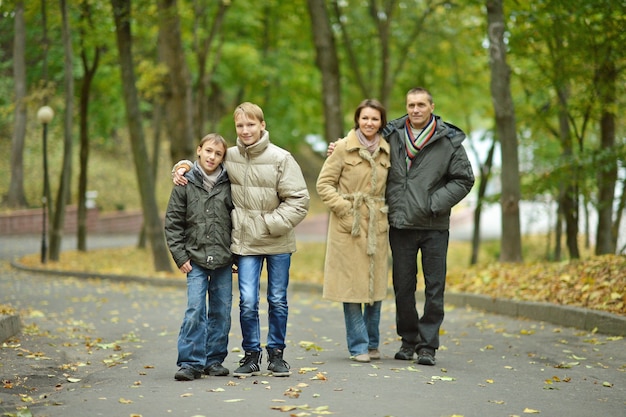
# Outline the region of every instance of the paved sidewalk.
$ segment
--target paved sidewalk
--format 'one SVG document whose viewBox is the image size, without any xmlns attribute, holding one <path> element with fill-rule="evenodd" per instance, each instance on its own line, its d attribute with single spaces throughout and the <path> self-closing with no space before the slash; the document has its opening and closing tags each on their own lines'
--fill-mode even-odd
<svg viewBox="0 0 626 417">
<path fill-rule="evenodd" d="M 157 287 L 138 282 L 80 278 L 16 270 L 3 263 L 0 270 L 0 304 L 8 303 L 20 311 L 24 327 L 22 333 L 2 345 L 0 352 L 0 415 L 17 415 L 18 408 L 26 406 L 33 416 L 166 416 L 191 417 L 221 415 L 282 416 L 418 416 L 519 416 L 529 414 L 576 417 L 626 415 L 626 342 L 623 338 L 547 323 L 515 317 L 488 313 L 468 305 L 473 297 L 456 299 L 449 294 L 437 366 L 429 367 L 392 359 L 399 345 L 395 332 L 395 312 L 392 297 L 384 301 L 381 322 L 381 360 L 362 365 L 348 360 L 341 304 L 322 301 L 318 290 L 295 286 L 290 291 L 290 312 L 286 358 L 293 368 L 290 378 L 275 378 L 266 374 L 254 378 L 208 377 L 188 383 L 174 381 L 177 335 L 186 301 L 183 287 Z M 0 239 L 0 258 L 7 259 L 38 249 L 36 237 L 17 239 Z M 233 371 L 241 354 L 237 302 L 238 294 L 234 294 L 231 335 L 226 366 Z M 90 245 L 133 245 L 137 237 L 107 236 L 90 239 Z M 528 314 L 538 306 L 487 299 L 482 302 Z M 549 313 L 565 321 L 578 313 L 566 310 Z M 266 320 L 262 320 L 262 338 L 267 333 Z M 264 319 L 267 307 L 263 299 L 261 305 Z M 71 239 L 64 239 L 64 245 L 72 245 Z"/>
</svg>

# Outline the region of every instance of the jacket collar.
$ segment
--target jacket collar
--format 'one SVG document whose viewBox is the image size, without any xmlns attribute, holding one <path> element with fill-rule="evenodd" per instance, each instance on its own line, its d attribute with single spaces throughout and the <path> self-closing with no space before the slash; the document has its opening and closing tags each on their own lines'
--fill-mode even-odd
<svg viewBox="0 0 626 417">
<path fill-rule="evenodd" d="M 443 121 L 440 116 L 434 115 L 437 125 L 435 133 L 430 142 L 431 143 L 445 136 L 449 138 L 456 147 L 461 146 L 460 145 L 466 137 L 465 133 L 461 129 L 450 123 Z M 390 121 L 384 129 L 382 134 L 385 138 L 389 138 L 389 135 L 396 130 L 400 134 L 399 138 L 403 138 L 405 125 L 408 115 L 405 114 L 404 116 Z"/>
<path fill-rule="evenodd" d="M 237 148 L 241 155 L 247 155 L 252 158 L 261 154 L 266 150 L 270 143 L 269 138 L 269 132 L 265 129 L 260 139 L 252 145 L 245 146 L 238 136 L 237 141 Z"/>
<path fill-rule="evenodd" d="M 346 149 L 349 151 L 354 151 L 360 149 L 366 149 L 360 142 L 356 134 L 355 129 L 352 129 L 348 134 L 346 140 Z M 379 143 L 380 151 L 385 152 L 388 154 L 390 153 L 390 146 L 387 140 L 383 136 Z"/>
</svg>

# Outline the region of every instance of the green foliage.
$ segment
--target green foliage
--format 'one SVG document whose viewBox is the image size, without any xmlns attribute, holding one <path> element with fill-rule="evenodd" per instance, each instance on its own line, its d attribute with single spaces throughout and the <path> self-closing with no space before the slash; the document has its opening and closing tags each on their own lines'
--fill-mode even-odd
<svg viewBox="0 0 626 417">
<path fill-rule="evenodd" d="M 624 163 L 624 92 L 626 4 L 622 1 L 602 0 L 540 0 L 531 2 L 506 2 L 508 56 L 519 137 L 523 197 L 531 200 L 540 195 L 558 196 L 560 185 L 575 181 L 581 194 L 593 197 L 597 173 L 614 163 Z M 388 110 L 389 119 L 404 115 L 404 94 L 410 87 L 421 85 L 433 91 L 437 113 L 470 133 L 492 128 L 494 112 L 490 96 L 484 1 L 459 2 L 412 0 L 401 2 L 373 2 L 380 12 L 373 17 L 367 4 L 360 0 L 327 2 L 339 56 L 343 115 L 346 130 L 351 126 L 352 110 L 365 96 L 381 96 L 384 64 L 389 68 L 391 80 Z M 235 136 L 231 110 L 242 101 L 254 101 L 263 107 L 273 142 L 297 152 L 307 133 L 322 134 L 323 124 L 321 77 L 317 68 L 306 1 L 260 0 L 254 3 L 231 0 L 222 26 L 212 41 L 205 63 L 209 80 L 206 97 L 198 97 L 200 43 L 211 33 L 220 1 L 208 0 L 178 0 L 180 30 L 195 102 L 209 103 L 209 117 L 202 128 L 220 131 L 232 144 Z M 113 195 L 98 201 L 137 208 L 133 174 L 125 132 L 126 123 L 112 14 L 109 0 L 68 0 L 75 62 L 76 95 L 83 80 L 82 53 L 91 63 L 98 47 L 101 51 L 99 66 L 92 85 L 89 107 L 89 139 L 94 153 L 90 168 L 90 188 L 124 190 L 125 199 Z M 28 129 L 25 152 L 26 184 L 29 202 L 39 201 L 40 129 L 34 115 L 46 96 L 57 115 L 50 127 L 53 189 L 57 179 L 63 108 L 63 55 L 58 4 L 47 1 L 48 85 L 43 85 L 41 2 L 25 2 L 27 37 Z M 167 72 L 159 60 L 158 41 L 160 15 L 154 0 L 132 0 L 133 54 L 146 130 L 150 133 L 153 105 L 163 99 Z M 0 142 L 3 146 L 0 195 L 8 190 L 9 142 L 12 132 L 14 86 L 12 81 L 13 1 L 4 1 L 0 14 Z M 598 65 L 611 59 L 620 71 L 615 93 L 618 100 L 607 109 L 616 115 L 617 146 L 600 150 L 599 110 Z M 570 143 L 559 135 L 560 87 L 568 92 L 566 111 L 570 127 Z M 167 146 L 163 146 L 160 160 L 165 191 L 169 186 Z M 382 33 L 388 35 L 389 62 L 383 63 Z M 358 86 L 357 73 L 364 78 L 365 92 Z M 312 167 L 320 161 L 304 152 Z M 343 37 L 339 23 L 343 23 L 347 37 Z M 341 16 L 332 7 L 336 2 Z"/>
</svg>

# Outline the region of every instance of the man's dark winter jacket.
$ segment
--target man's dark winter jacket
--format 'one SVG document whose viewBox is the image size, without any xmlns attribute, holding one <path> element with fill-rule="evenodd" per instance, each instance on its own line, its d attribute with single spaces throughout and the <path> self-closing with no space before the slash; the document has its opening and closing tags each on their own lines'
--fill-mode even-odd
<svg viewBox="0 0 626 417">
<path fill-rule="evenodd" d="M 463 199 L 470 191 L 474 183 L 473 171 L 462 143 L 466 136 L 459 128 L 444 121 L 435 115 L 437 124 L 435 134 L 413 160 L 411 167 L 407 170 L 405 139 L 405 125 L 408 115 L 388 123 L 383 132 L 391 147 L 391 168 L 387 178 L 386 200 L 389 207 L 388 217 L 390 226 L 399 229 L 449 230 L 451 208 Z"/>
<path fill-rule="evenodd" d="M 230 248 L 232 227 L 231 214 L 233 207 L 230 184 L 226 170 L 221 173 L 211 191 L 206 191 L 202 185 L 202 174 L 195 168 L 184 174 L 189 181 L 187 186 L 174 186 L 170 198 L 165 219 L 165 232 L 169 248 L 175 263 L 179 267 L 189 260 L 208 269 L 214 269 L 232 264 L 233 258 Z"/>
</svg>

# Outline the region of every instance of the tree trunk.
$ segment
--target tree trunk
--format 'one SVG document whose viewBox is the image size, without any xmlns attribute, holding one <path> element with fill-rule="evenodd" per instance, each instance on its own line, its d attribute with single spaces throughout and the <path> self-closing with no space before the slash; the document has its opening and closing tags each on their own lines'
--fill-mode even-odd
<svg viewBox="0 0 626 417">
<path fill-rule="evenodd" d="M 51 261 L 58 261 L 60 258 L 61 247 L 65 218 L 65 209 L 70 193 L 70 182 L 72 170 L 72 147 L 73 143 L 72 139 L 73 117 L 74 95 L 73 62 L 72 40 L 70 34 L 70 26 L 66 0 L 60 0 L 60 9 L 62 17 L 62 37 L 64 49 L 64 91 L 65 97 L 64 120 L 64 135 L 63 158 L 61 174 L 57 196 L 55 211 L 51 226 L 50 235 L 50 250 L 49 257 Z"/>
<path fill-rule="evenodd" d="M 618 238 L 624 211 L 626 210 L 626 178 L 621 181 L 621 194 L 618 205 L 615 220 L 613 224 L 614 247 L 616 248 L 616 253 L 621 254 L 625 248 L 618 248 Z M 626 241 L 624 246 L 626 248 Z"/>
<path fill-rule="evenodd" d="M 307 0 L 308 7 L 311 20 L 312 33 L 316 51 L 316 64 L 320 71 L 322 76 L 322 96 L 325 125 L 325 138 L 328 142 L 332 142 L 344 136 L 343 121 L 343 114 L 341 108 L 341 96 L 340 73 L 339 64 L 335 42 L 328 14 L 326 7 L 325 0 Z"/>
<path fill-rule="evenodd" d="M 496 140 L 494 137 L 485 161 L 480 167 L 480 181 L 478 190 L 477 201 L 474 216 L 474 227 L 472 235 L 472 250 L 470 264 L 474 265 L 478 263 L 478 258 L 481 240 L 480 233 L 482 208 L 487 188 L 491 175 L 496 144 Z"/>
<path fill-rule="evenodd" d="M 193 154 L 194 148 L 194 135 L 192 127 L 192 101 L 190 77 L 182 44 L 179 19 L 176 0 L 158 0 L 159 14 L 159 29 L 158 44 L 161 57 L 168 68 L 168 82 L 164 87 L 166 123 L 170 141 L 170 152 L 173 161 L 190 158 Z"/>
<path fill-rule="evenodd" d="M 155 103 L 153 107 L 152 118 L 153 138 L 153 142 L 151 164 L 151 174 L 154 182 L 156 185 L 158 173 L 158 159 L 160 154 L 162 130 L 163 110 L 163 105 L 160 103 Z M 142 226 L 137 245 L 140 248 L 145 248 L 147 243 L 146 240 L 146 232 L 145 221 Z"/>
<path fill-rule="evenodd" d="M 142 126 L 142 121 L 133 65 L 133 59 L 131 45 L 132 39 L 130 21 L 131 23 L 131 7 L 130 0 L 111 0 L 115 21 L 117 42 L 127 119 L 133 156 L 141 199 L 143 213 L 147 236 L 151 246 L 155 271 L 171 271 L 170 257 L 165 242 L 163 226 L 160 218 L 156 201 L 154 182 L 152 176 Z"/>
<path fill-rule="evenodd" d="M 224 37 L 220 35 L 227 11 L 231 4 L 230 2 L 222 1 L 212 7 L 217 7 L 213 20 L 209 21 L 209 8 L 206 3 L 215 4 L 211 1 L 209 2 L 197 2 L 194 7 L 194 26 L 199 26 L 205 29 L 201 31 L 194 28 L 194 48 L 197 60 L 197 85 L 192 95 L 194 106 L 194 113 L 195 117 L 193 130 L 195 138 L 203 137 L 205 132 L 210 131 L 206 129 L 209 119 L 209 113 L 208 109 L 210 108 L 213 117 L 219 116 L 220 112 L 216 109 L 208 106 L 208 93 L 213 75 L 216 70 L 220 60 L 221 47 L 223 44 Z M 213 64 L 209 71 L 207 68 L 212 47 L 219 36 L 219 44 L 217 47 L 217 53 L 212 58 Z M 206 32 L 206 28 L 211 28 L 204 37 L 197 38 L 198 35 Z"/>
<path fill-rule="evenodd" d="M 562 177 L 560 184 L 559 201 L 560 213 L 565 223 L 566 242 L 570 257 L 570 259 L 579 259 L 578 234 L 579 230 L 578 223 L 579 214 L 578 203 L 577 183 L 578 174 L 575 166 L 571 165 L 573 158 L 573 145 L 570 127 L 568 109 L 569 89 L 565 81 L 561 82 L 557 81 L 557 93 L 559 100 L 559 137 L 561 145 L 561 154 L 562 166 L 567 167 L 565 173 Z M 560 71 L 560 64 L 557 62 L 557 75 Z M 560 254 L 555 260 L 560 260 Z"/>
<path fill-rule="evenodd" d="M 101 47 L 96 45 L 94 49 L 94 54 L 93 61 L 90 66 L 86 50 L 86 45 L 81 41 L 81 60 L 84 74 L 81 88 L 79 108 L 80 128 L 80 155 L 79 160 L 80 170 L 79 177 L 77 225 L 77 249 L 80 251 L 87 251 L 87 215 L 86 198 L 88 178 L 89 146 L 89 106 L 91 86 L 98 67 Z M 91 14 L 90 6 L 86 3 L 81 4 L 81 18 L 89 27 L 93 27 L 93 23 L 90 18 Z M 81 29 L 81 38 L 84 38 L 85 34 Z"/>
<path fill-rule="evenodd" d="M 555 246 L 554 253 L 552 259 L 557 262 L 561 261 L 562 251 L 562 242 L 561 240 L 563 232 L 563 210 L 561 200 L 561 196 L 559 196 L 559 200 L 557 203 L 555 229 Z"/>
<path fill-rule="evenodd" d="M 614 152 L 615 140 L 615 110 L 617 106 L 616 92 L 618 71 L 613 60 L 604 60 L 600 66 L 596 79 L 598 84 L 599 96 L 598 102 L 601 104 L 600 137 L 601 142 L 597 181 L 598 187 L 598 219 L 595 255 L 610 254 L 615 252 L 613 229 L 613 205 L 615 194 L 615 187 L 617 180 L 617 163 Z"/>
<path fill-rule="evenodd" d="M 8 192 L 6 196 L 6 203 L 9 207 L 14 208 L 25 207 L 27 204 L 24 191 L 24 173 L 23 158 L 24 144 L 26 133 L 27 112 L 25 100 L 26 96 L 26 63 L 25 59 L 26 41 L 26 32 L 24 18 L 24 1 L 17 1 L 15 7 L 13 65 L 13 69 L 15 88 L 15 106 L 14 127 L 11 150 L 11 172 Z"/>
<path fill-rule="evenodd" d="M 506 47 L 504 41 L 504 36 L 505 27 L 502 0 L 487 0 L 488 34 L 490 45 L 491 91 L 495 114 L 496 135 L 501 144 L 502 160 L 501 182 L 502 192 L 501 196 L 502 228 L 500 262 L 522 262 L 519 203 L 521 195 L 516 130 L 515 112 L 510 89 L 510 70 L 506 62 Z"/>
</svg>

